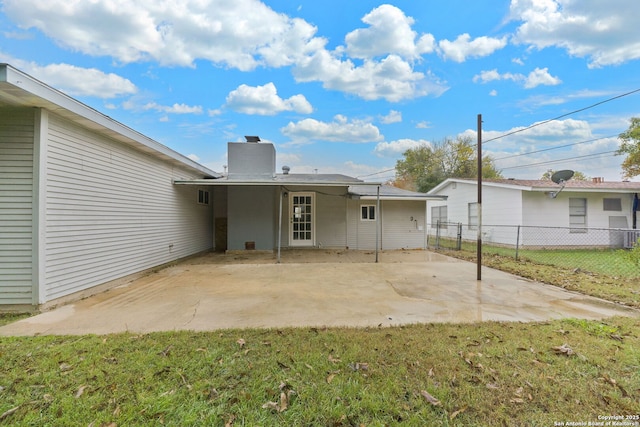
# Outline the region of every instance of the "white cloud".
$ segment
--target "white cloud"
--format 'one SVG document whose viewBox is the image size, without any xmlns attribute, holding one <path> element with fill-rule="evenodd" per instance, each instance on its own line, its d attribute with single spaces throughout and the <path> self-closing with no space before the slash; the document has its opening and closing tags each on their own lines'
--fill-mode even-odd
<svg viewBox="0 0 640 427">
<path fill-rule="evenodd" d="M 286 126 L 280 129 L 281 133 L 297 142 L 322 141 L 354 143 L 365 143 L 379 141 L 383 139 L 383 137 L 376 126 L 369 122 L 354 119 L 350 121 L 345 117 L 341 115 L 336 115 L 333 122 L 324 122 L 308 118 L 295 123 L 291 122 Z"/>
<path fill-rule="evenodd" d="M 492 81 L 509 80 L 520 83 L 523 83 L 524 88 L 529 89 L 534 88 L 540 85 L 557 85 L 562 82 L 560 79 L 549 74 L 548 68 L 537 68 L 526 76 L 519 73 L 508 73 L 500 74 L 496 69 L 483 71 L 479 74 L 473 77 L 473 82 L 487 83 Z"/>
<path fill-rule="evenodd" d="M 188 158 L 196 162 L 197 162 L 201 159 L 195 154 L 190 154 L 186 156 Z"/>
<path fill-rule="evenodd" d="M 427 121 L 420 121 L 422 122 L 418 122 L 415 127 L 419 129 L 426 129 L 431 128 L 431 123 Z"/>
<path fill-rule="evenodd" d="M 166 106 L 160 105 L 154 102 L 146 103 L 142 108 L 144 110 L 153 110 L 166 113 L 179 114 L 202 114 L 203 110 L 201 106 L 189 106 L 185 104 L 180 104 L 176 103 L 171 106 Z"/>
<path fill-rule="evenodd" d="M 496 51 L 505 47 L 507 43 L 506 36 L 500 39 L 483 36 L 472 40 L 469 34 L 465 33 L 458 36 L 453 42 L 445 39 L 439 42 L 439 46 L 445 59 L 449 59 L 460 63 L 465 62 L 468 57 L 484 57 L 489 55 Z"/>
<path fill-rule="evenodd" d="M 534 88 L 540 85 L 552 86 L 560 84 L 562 81 L 557 77 L 551 76 L 548 72 L 548 68 L 537 68 L 529 74 L 525 80 L 524 87 L 528 89 Z"/>
<path fill-rule="evenodd" d="M 402 122 L 402 113 L 398 111 L 394 110 L 390 110 L 389 114 L 385 116 L 381 116 L 380 119 L 381 123 L 386 124 L 390 124 L 395 123 Z"/>
<path fill-rule="evenodd" d="M 297 57 L 321 47 L 326 42 L 313 36 L 317 29 L 301 19 L 293 19 L 272 9 L 258 0 L 178 0 L 174 1 L 140 0 L 123 5 L 106 0 L 68 2 L 68 0 L 5 0 L 3 4 L 3 12 L 23 28 L 36 28 L 61 45 L 86 54 L 97 56 L 111 56 L 124 63 L 154 60 L 164 65 L 194 66 L 195 59 L 202 59 L 241 70 L 251 70 L 261 64 L 277 67 L 294 63 Z"/>
<path fill-rule="evenodd" d="M 362 66 L 357 66 L 350 60 L 342 60 L 329 51 L 321 50 L 298 63 L 293 70 L 294 76 L 298 82 L 321 81 L 325 89 L 339 90 L 359 97 L 368 100 L 384 99 L 390 102 L 396 102 L 406 99 L 411 99 L 428 95 L 439 96 L 449 88 L 432 75 L 414 71 L 412 65 L 397 55 L 390 55 L 380 61 L 364 60 Z"/>
<path fill-rule="evenodd" d="M 398 157 L 408 150 L 414 148 L 424 145 L 430 146 L 432 144 L 429 141 L 421 139 L 420 140 L 406 139 L 400 139 L 395 141 L 387 142 L 381 142 L 376 145 L 374 152 L 378 157 Z"/>
<path fill-rule="evenodd" d="M 435 49 L 435 40 L 432 34 L 424 34 L 419 37 L 415 31 L 411 28 L 414 23 L 413 18 L 406 16 L 402 10 L 390 4 L 383 4 L 373 10 L 362 18 L 363 22 L 371 26 L 363 29 L 357 29 L 347 34 L 345 38 L 346 46 L 346 51 L 351 57 L 368 59 L 378 56 L 393 54 L 409 59 L 416 58 L 425 53 L 432 53 Z"/>
<path fill-rule="evenodd" d="M 591 0 L 572 1 L 568 0 L 512 0 L 510 8 L 511 20 L 522 22 L 513 38 L 516 43 L 526 44 L 541 49 L 548 47 L 557 47 L 566 49 L 572 56 L 589 58 L 589 68 L 620 64 L 640 58 L 640 34 L 637 30 L 637 15 L 631 11 L 637 11 L 637 0 L 617 0 L 613 1 Z"/>
<path fill-rule="evenodd" d="M 283 99 L 278 96 L 276 86 L 271 82 L 261 86 L 254 87 L 243 84 L 236 89 L 230 92 L 226 98 L 226 106 L 236 111 L 247 114 L 264 115 L 275 115 L 281 112 L 288 111 L 292 111 L 303 114 L 310 114 L 313 110 L 311 105 L 303 95 L 299 94 L 291 97 L 287 99 Z"/>
<path fill-rule="evenodd" d="M 63 63 L 44 65 L 44 66 L 31 62 L 18 59 L 0 52 L 0 62 L 7 62 L 49 85 L 72 96 L 86 96 L 109 99 L 121 96 L 135 94 L 138 88 L 129 80 L 112 73 L 106 73 L 94 68 L 85 68 Z"/>
<path fill-rule="evenodd" d="M 498 94 L 497 90 L 493 89 L 495 90 L 491 90 L 489 93 L 489 95 L 493 97 L 498 95 Z"/>
</svg>

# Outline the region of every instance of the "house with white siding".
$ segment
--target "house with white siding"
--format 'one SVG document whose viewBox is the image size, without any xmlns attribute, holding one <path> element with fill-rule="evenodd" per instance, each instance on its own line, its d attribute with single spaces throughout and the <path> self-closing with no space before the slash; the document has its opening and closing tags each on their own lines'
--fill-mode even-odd
<svg viewBox="0 0 640 427">
<path fill-rule="evenodd" d="M 208 250 L 276 250 L 301 247 L 369 249 L 424 248 L 426 239 L 427 200 L 440 198 L 369 183 L 341 175 L 275 173 L 275 151 L 273 145 L 258 142 L 229 143 L 229 173 L 223 175 L 211 170 L 6 64 L 0 64 L 0 310 L 50 306 L 104 290 L 158 266 Z"/>
<path fill-rule="evenodd" d="M 375 183 L 365 182 L 349 176 L 334 174 L 292 174 L 289 167 L 284 166 L 281 173 L 276 172 L 276 153 L 273 144 L 260 141 L 259 137 L 246 137 L 248 142 L 228 142 L 228 174 L 222 178 L 175 180 L 177 186 L 208 187 L 214 209 L 215 246 L 217 250 L 277 250 L 291 248 L 390 249 L 410 248 L 417 249 L 426 248 L 426 204 L 429 200 L 442 198 Z"/>
<path fill-rule="evenodd" d="M 198 187 L 175 186 L 173 180 L 215 178 L 219 175 L 6 64 L 0 64 L 0 308 L 39 306 L 73 295 L 77 298 L 85 292 L 96 292 L 97 287 L 168 262 L 210 249 L 212 245 L 213 206 L 198 200 Z"/>
<path fill-rule="evenodd" d="M 587 181 L 570 180 L 561 185 L 551 181 L 507 179 L 484 180 L 482 184 L 482 241 L 515 246 L 517 238 L 520 245 L 534 247 L 568 246 L 583 247 L 627 247 L 635 242 L 640 235 L 637 225 L 638 195 L 640 191 L 640 182 L 607 182 L 600 177 Z M 432 195 L 446 196 L 446 200 L 432 202 L 428 214 L 429 227 L 436 227 L 437 223 L 463 223 L 463 238 L 476 239 L 478 222 L 477 180 L 449 178 L 428 192 Z"/>
</svg>

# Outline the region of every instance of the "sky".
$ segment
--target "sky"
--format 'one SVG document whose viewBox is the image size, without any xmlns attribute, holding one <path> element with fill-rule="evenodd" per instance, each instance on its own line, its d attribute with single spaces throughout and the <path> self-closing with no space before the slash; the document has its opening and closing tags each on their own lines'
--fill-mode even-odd
<svg viewBox="0 0 640 427">
<path fill-rule="evenodd" d="M 398 0 L 393 2 L 329 0 L 0 0 L 0 62 L 5 62 L 122 123 L 217 172 L 225 172 L 227 142 L 244 141 L 244 135 L 255 135 L 276 146 L 278 171 L 286 164 L 293 173 L 339 173 L 381 183 L 394 178 L 394 167 L 407 149 L 459 137 L 477 138 L 478 115 L 482 114 L 482 153 L 490 155 L 505 178 L 539 179 L 546 170 L 572 169 L 610 181 L 622 180 L 621 156 L 613 155 L 620 142 L 616 136 L 628 129 L 630 117 L 640 116 L 640 92 L 620 96 L 640 89 L 640 32 L 637 28 L 640 4 L 637 0 Z"/>
</svg>

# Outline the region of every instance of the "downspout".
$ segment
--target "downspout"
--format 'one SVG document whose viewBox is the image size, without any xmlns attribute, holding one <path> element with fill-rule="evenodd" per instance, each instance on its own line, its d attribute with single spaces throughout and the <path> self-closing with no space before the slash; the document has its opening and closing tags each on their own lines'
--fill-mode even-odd
<svg viewBox="0 0 640 427">
<path fill-rule="evenodd" d="M 378 263 L 378 254 L 380 227 L 381 222 L 380 221 L 380 215 L 381 217 L 380 208 L 380 187 L 378 184 L 377 189 L 377 193 L 376 216 L 376 243 L 375 258 L 375 262 Z"/>
<path fill-rule="evenodd" d="M 280 186 L 279 209 L 278 235 L 277 254 L 277 263 L 279 264 L 281 261 L 281 250 L 282 228 L 282 222 L 283 200 L 283 190 L 282 186 Z"/>
</svg>

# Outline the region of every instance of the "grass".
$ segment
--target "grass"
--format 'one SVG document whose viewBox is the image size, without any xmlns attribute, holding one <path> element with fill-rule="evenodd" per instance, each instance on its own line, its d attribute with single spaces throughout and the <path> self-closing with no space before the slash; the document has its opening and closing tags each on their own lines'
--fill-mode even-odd
<svg viewBox="0 0 640 427">
<path fill-rule="evenodd" d="M 438 426 L 549 426 L 559 422 L 593 422 L 603 415 L 636 415 L 640 406 L 640 319 L 614 318 L 604 322 L 569 319 L 540 323 L 429 324 L 377 329 L 328 329 L 230 330 L 206 333 L 178 332 L 70 337 L 49 336 L 0 338 L 0 425 L 100 425 L 325 426 Z"/>
</svg>

